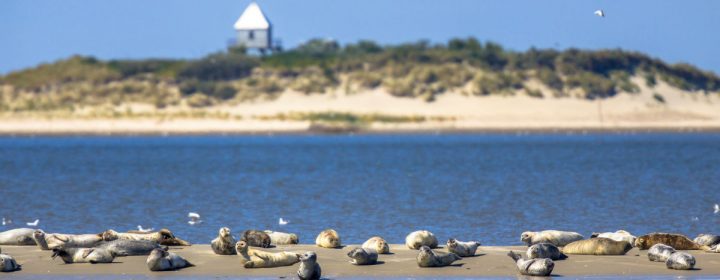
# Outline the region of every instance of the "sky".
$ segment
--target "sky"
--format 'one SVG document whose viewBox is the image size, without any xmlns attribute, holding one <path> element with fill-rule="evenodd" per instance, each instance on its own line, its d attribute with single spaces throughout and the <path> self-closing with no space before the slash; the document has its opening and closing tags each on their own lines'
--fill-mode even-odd
<svg viewBox="0 0 720 280">
<path fill-rule="evenodd" d="M 281 40 L 286 50 L 312 38 L 333 38 L 344 44 L 362 39 L 369 39 L 384 44 L 412 42 L 424 39 L 434 42 L 445 42 L 451 38 L 474 37 L 482 41 L 494 41 L 509 49 L 522 51 L 531 47 L 563 49 L 573 47 L 585 49 L 619 48 L 643 52 L 671 63 L 685 62 L 720 74 L 720 1 L 706 0 L 492 0 L 256 0 L 273 24 L 275 37 Z M 184 58 L 199 58 L 209 53 L 224 50 L 234 35 L 233 24 L 251 0 L 102 0 L 1 0 L 0 5 L 0 75 L 68 57 L 75 54 L 94 56 L 103 59 Z M 597 17 L 592 12 L 603 8 L 606 18 Z"/>
</svg>

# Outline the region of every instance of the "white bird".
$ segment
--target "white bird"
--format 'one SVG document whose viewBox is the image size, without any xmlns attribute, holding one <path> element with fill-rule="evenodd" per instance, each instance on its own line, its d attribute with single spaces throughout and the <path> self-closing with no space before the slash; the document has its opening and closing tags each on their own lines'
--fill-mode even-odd
<svg viewBox="0 0 720 280">
<path fill-rule="evenodd" d="M 605 14 L 603 10 L 597 10 L 593 13 L 596 15 L 600 17 L 605 17 Z"/>
<path fill-rule="evenodd" d="M 3 217 L 2 220 L 2 224 L 4 227 L 7 223 L 5 217 Z"/>
<path fill-rule="evenodd" d="M 35 227 L 38 226 L 39 222 L 39 219 L 37 219 L 33 222 L 29 222 L 28 221 L 27 226 Z"/>
<path fill-rule="evenodd" d="M 278 224 L 281 225 L 286 225 L 290 222 L 285 220 L 281 217 L 280 216 Z"/>
<path fill-rule="evenodd" d="M 200 220 L 200 215 L 197 213 L 193 212 L 189 212 L 188 214 L 188 218 L 190 218 L 190 221 L 188 221 L 188 224 L 193 225 L 198 224 L 202 222 L 202 220 Z"/>
<path fill-rule="evenodd" d="M 154 230 L 153 228 L 144 229 L 141 225 L 138 225 L 137 227 L 139 232 L 150 232 Z"/>
<path fill-rule="evenodd" d="M 714 207 L 714 214 L 716 214 L 720 213 L 720 206 L 719 204 L 715 204 Z"/>
</svg>

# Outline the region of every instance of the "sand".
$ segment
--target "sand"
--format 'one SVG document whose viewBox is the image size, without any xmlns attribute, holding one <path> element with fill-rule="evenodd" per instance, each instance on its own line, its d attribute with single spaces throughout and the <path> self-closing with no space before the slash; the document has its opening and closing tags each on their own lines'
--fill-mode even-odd
<svg viewBox="0 0 720 280">
<path fill-rule="evenodd" d="M 534 130 L 548 131 L 561 130 L 591 131 L 598 130 L 701 131 L 720 131 L 720 93 L 687 92 L 669 86 L 662 82 L 653 88 L 647 88 L 641 80 L 636 80 L 641 89 L 639 93 L 621 93 L 613 97 L 599 101 L 570 97 L 555 98 L 549 95 L 543 98 L 530 97 L 519 91 L 513 96 L 466 96 L 458 92 L 441 93 L 435 102 L 426 102 L 419 98 L 406 98 L 394 97 L 382 89 L 353 93 L 349 93 L 339 90 L 323 94 L 305 94 L 287 91 L 274 100 L 247 102 L 231 105 L 221 105 L 205 109 L 209 116 L 221 115 L 227 118 L 162 118 L 158 117 L 101 119 L 78 116 L 58 118 L 25 117 L 18 115 L 5 115 L 0 118 L 0 134 L 194 134 L 217 133 L 287 133 L 308 131 L 311 121 L 272 119 L 279 114 L 340 112 L 359 115 L 418 116 L 434 119 L 422 122 L 404 122 L 400 123 L 376 122 L 363 127 L 364 131 L 373 132 L 449 131 L 486 131 L 509 130 L 513 131 Z M 152 115 L 156 113 L 154 107 L 135 104 L 118 110 L 123 111 L 130 110 L 139 115 Z M 653 97 L 655 93 L 663 95 L 665 103 L 659 102 Z M 172 108 L 177 112 L 183 108 Z"/>
<path fill-rule="evenodd" d="M 197 266 L 176 271 L 164 272 L 150 272 L 145 263 L 146 257 L 138 256 L 117 258 L 113 264 L 63 264 L 60 259 L 52 260 L 50 251 L 41 251 L 34 247 L 2 246 L 3 253 L 13 255 L 23 266 L 23 270 L 2 276 L 25 276 L 30 275 L 43 276 L 75 275 L 176 276 L 224 276 L 247 277 L 294 277 L 298 265 L 276 268 L 246 269 L 239 265 L 238 256 L 225 256 L 215 255 L 207 244 L 170 249 L 186 258 Z M 269 249 L 271 251 L 284 250 L 302 252 L 310 250 L 317 252 L 324 276 L 329 278 L 344 277 L 434 277 L 447 276 L 470 277 L 514 277 L 518 275 L 513 261 L 506 255 L 509 250 L 524 252 L 527 247 L 481 247 L 478 251 L 478 256 L 465 258 L 456 262 L 456 266 L 437 268 L 418 268 L 415 259 L 417 252 L 407 249 L 402 245 L 391 245 L 391 255 L 380 255 L 380 264 L 369 266 L 354 266 L 349 263 L 346 254 L 353 246 L 348 246 L 341 249 L 325 249 L 310 245 L 295 245 Z M 557 261 L 553 275 L 558 276 L 637 276 L 660 275 L 694 276 L 713 275 L 720 276 L 720 254 L 708 253 L 700 251 L 687 251 L 697 258 L 696 270 L 687 271 L 668 270 L 663 263 L 650 262 L 647 257 L 647 252 L 634 249 L 623 256 L 589 256 L 571 255 L 569 259 L 562 261 Z M 436 249 L 442 251 L 446 249 Z"/>
</svg>

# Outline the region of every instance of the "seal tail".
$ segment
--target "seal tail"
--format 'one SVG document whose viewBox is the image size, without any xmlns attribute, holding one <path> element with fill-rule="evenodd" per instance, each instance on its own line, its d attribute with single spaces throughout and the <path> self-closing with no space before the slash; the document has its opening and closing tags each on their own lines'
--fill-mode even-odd
<svg viewBox="0 0 720 280">
<path fill-rule="evenodd" d="M 512 258 L 516 263 L 521 257 L 519 254 L 515 253 L 512 251 L 510 251 L 507 255 Z"/>
</svg>

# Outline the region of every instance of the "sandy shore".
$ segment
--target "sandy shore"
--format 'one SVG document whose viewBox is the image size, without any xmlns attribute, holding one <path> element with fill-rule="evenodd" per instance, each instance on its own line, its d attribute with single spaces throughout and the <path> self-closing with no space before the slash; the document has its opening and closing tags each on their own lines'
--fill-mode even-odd
<svg viewBox="0 0 720 280">
<path fill-rule="evenodd" d="M 144 256 L 127 257 L 117 258 L 113 264 L 63 264 L 60 259 L 52 260 L 48 251 L 41 251 L 33 247 L 24 247 L 2 246 L 3 253 L 13 255 L 23 266 L 23 270 L 2 276 L 49 276 L 72 275 L 158 276 L 222 276 L 245 277 L 294 277 L 298 265 L 278 268 L 246 269 L 239 265 L 238 256 L 225 256 L 215 255 L 207 245 L 196 245 L 189 247 L 171 249 L 197 266 L 177 271 L 165 272 L 151 272 L 147 269 Z M 356 266 L 349 264 L 346 254 L 354 245 L 339 249 L 325 249 L 310 245 L 297 245 L 268 249 L 272 251 L 284 250 L 302 252 L 310 250 L 317 252 L 324 276 L 330 278 L 345 277 L 514 277 L 518 275 L 513 262 L 506 254 L 510 249 L 523 252 L 527 247 L 480 247 L 477 257 L 469 257 L 457 262 L 455 266 L 439 268 L 418 268 L 415 259 L 417 252 L 407 249 L 402 245 L 391 245 L 391 255 L 381 255 L 379 259 L 382 263 L 370 266 Z M 663 263 L 652 262 L 648 261 L 647 252 L 634 249 L 624 256 L 585 256 L 573 255 L 567 260 L 557 261 L 553 276 L 646 276 L 653 275 L 702 276 L 713 275 L 720 276 L 720 254 L 707 253 L 700 251 L 688 251 L 697 258 L 696 271 L 679 271 L 667 269 Z"/>
<path fill-rule="evenodd" d="M 69 116 L 15 115 L 7 112 L 0 117 L 0 134 L 142 134 L 307 133 L 313 124 L 310 120 L 299 118 L 278 117 L 301 114 L 317 114 L 340 113 L 358 116 L 418 117 L 425 120 L 415 122 L 379 121 L 359 124 L 357 132 L 385 132 L 486 131 L 541 131 L 545 132 L 566 131 L 588 132 L 595 131 L 661 131 L 676 132 L 699 131 L 720 131 L 720 93 L 686 92 L 661 83 L 652 89 L 646 87 L 642 81 L 635 81 L 642 88 L 638 94 L 621 93 L 616 96 L 599 101 L 570 97 L 558 97 L 533 98 L 519 92 L 512 96 L 469 96 L 452 92 L 439 95 L 434 102 L 426 102 L 420 99 L 395 97 L 380 89 L 356 93 L 348 93 L 341 91 L 310 95 L 289 91 L 284 92 L 277 99 L 247 102 L 231 105 L 219 105 L 202 109 L 207 116 L 225 116 L 221 117 L 192 118 L 184 117 L 182 113 L 194 112 L 187 108 L 170 108 L 162 112 L 147 104 L 123 104 L 114 109 L 120 112 L 132 112 L 134 117 L 99 118 L 84 116 L 81 111 Z M 656 101 L 656 94 L 662 95 L 664 102 Z"/>
</svg>

